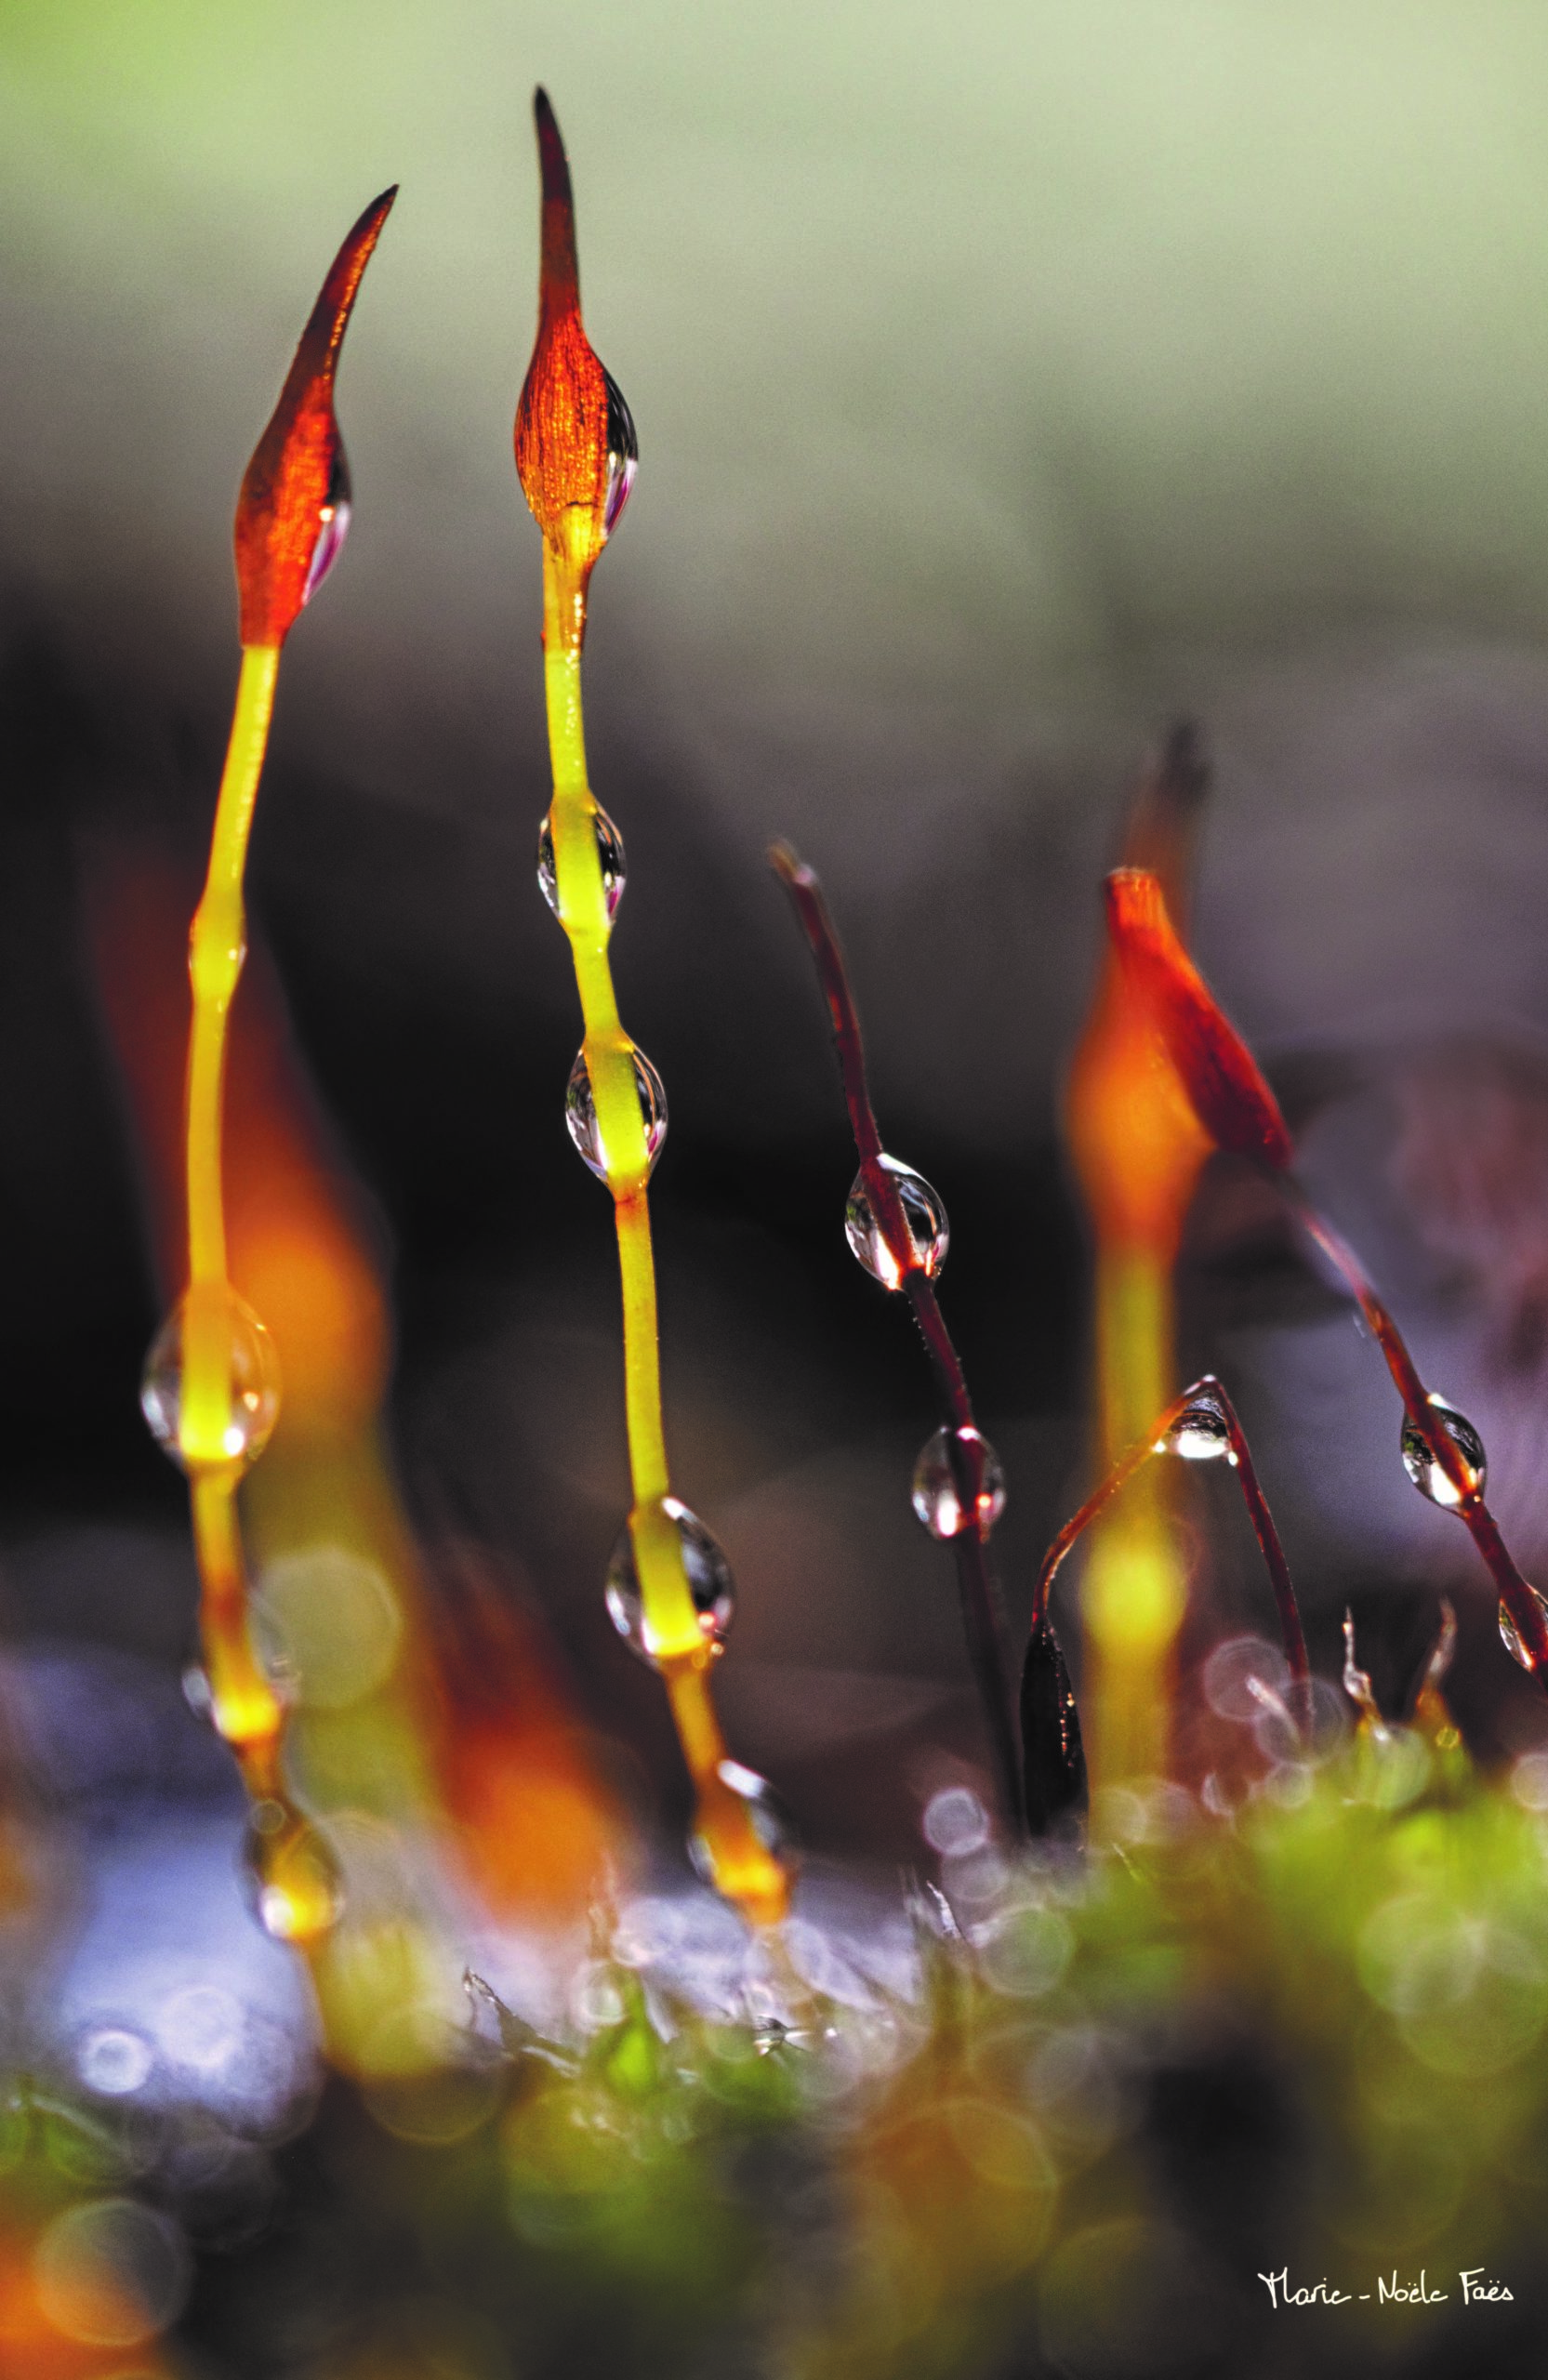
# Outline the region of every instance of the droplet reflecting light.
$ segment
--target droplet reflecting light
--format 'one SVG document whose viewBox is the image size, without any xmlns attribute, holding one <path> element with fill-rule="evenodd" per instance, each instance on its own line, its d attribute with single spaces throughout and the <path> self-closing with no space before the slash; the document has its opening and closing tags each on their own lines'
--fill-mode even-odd
<svg viewBox="0 0 1548 2380">
<path fill-rule="evenodd" d="M 608 919 L 615 917 L 626 885 L 626 858 L 622 836 L 608 813 L 599 804 L 595 809 L 592 824 Z M 546 904 L 554 914 L 558 914 L 558 884 L 551 816 L 545 815 L 538 840 L 536 870 L 538 885 Z"/>
<path fill-rule="evenodd" d="M 945 1541 L 972 1527 L 987 1532 L 999 1520 L 1006 1505 L 1004 1474 L 996 1453 L 976 1429 L 966 1425 L 954 1431 L 942 1427 L 927 1441 L 916 1462 L 911 1484 L 911 1501 L 916 1515 L 934 1538 Z M 954 1445 L 970 1489 L 965 1498 L 953 1461 Z"/>
<path fill-rule="evenodd" d="M 891 1156 L 883 1155 L 879 1161 L 896 1184 L 909 1237 L 911 1255 L 893 1249 L 872 1206 L 862 1171 L 856 1175 L 847 1198 L 844 1221 L 846 1236 L 853 1254 L 868 1273 L 891 1291 L 900 1289 L 910 1261 L 933 1279 L 943 1266 L 949 1246 L 949 1225 L 943 1201 L 931 1184 L 915 1170 Z"/>
<path fill-rule="evenodd" d="M 310 602 L 334 567 L 346 541 L 352 512 L 351 477 L 341 440 L 337 445 L 326 499 L 318 511 L 318 533 L 301 598 L 303 607 Z"/>
<path fill-rule="evenodd" d="M 1531 1653 L 1519 1633 L 1506 1603 L 1502 1600 L 1499 1603 L 1498 1622 L 1502 1641 L 1513 1659 L 1525 1670 L 1534 1671 L 1537 1665 Z M 1548 1620 L 1548 1600 L 1533 1586 L 1530 1591 Z"/>
<path fill-rule="evenodd" d="M 1226 1413 L 1215 1396 L 1206 1392 L 1191 1399 L 1166 1434 L 1162 1443 L 1164 1450 L 1191 1462 L 1231 1457 L 1231 1427 Z"/>
<path fill-rule="evenodd" d="M 629 407 L 610 373 L 602 366 L 607 400 L 607 476 L 603 519 L 603 536 L 611 536 L 627 505 L 638 467 L 639 452 L 637 434 Z"/>
<path fill-rule="evenodd" d="M 664 1497 L 660 1508 L 675 1527 L 691 1596 L 706 1642 L 719 1648 L 734 1615 L 735 1587 L 729 1564 L 718 1540 L 699 1518 L 677 1497 Z M 606 1578 L 605 1603 L 614 1625 L 638 1657 L 653 1667 L 659 1666 L 649 1634 L 638 1574 L 631 1529 L 626 1525 L 613 1549 Z"/>
<path fill-rule="evenodd" d="M 142 1379 L 140 1401 L 145 1419 L 159 1446 L 185 1470 L 192 1459 L 243 1470 L 255 1461 L 269 1441 L 280 1410 L 279 1368 L 272 1340 L 258 1316 L 233 1290 L 224 1290 L 224 1333 L 228 1353 L 227 1411 L 218 1451 L 189 1453 L 182 1442 L 182 1405 L 186 1339 L 191 1293 L 185 1293 L 150 1348 Z"/>
<path fill-rule="evenodd" d="M 607 1180 L 609 1164 L 602 1142 L 584 1048 L 574 1064 L 565 1092 L 565 1120 L 574 1144 L 589 1170 L 602 1181 Z M 668 1117 L 665 1088 L 655 1068 L 640 1050 L 631 1052 L 649 1169 L 653 1170 L 667 1134 Z"/>
<path fill-rule="evenodd" d="M 243 1858 L 254 1888 L 257 1914 L 265 1930 L 275 1938 L 302 1949 L 322 1938 L 338 1920 L 343 1907 L 342 1883 L 336 1858 L 319 1830 L 298 1812 L 279 1799 L 264 1799 L 253 1805 Z"/>
<path fill-rule="evenodd" d="M 1448 1476 L 1423 1435 L 1406 1415 L 1400 1437 L 1401 1459 L 1410 1481 L 1428 1500 L 1443 1508 L 1454 1509 L 1462 1500 L 1454 1484 Z M 1473 1475 L 1474 1489 L 1482 1492 L 1487 1477 L 1487 1455 L 1480 1435 L 1468 1419 L 1438 1395 L 1431 1394 L 1427 1402 Z"/>
<path fill-rule="evenodd" d="M 720 1782 L 743 1804 L 758 1842 L 770 1857 L 786 1867 L 794 1864 L 800 1847 L 794 1823 L 770 1783 L 758 1773 L 731 1759 L 721 1759 L 716 1770 Z M 719 1883 L 712 1846 L 697 1831 L 689 1840 L 690 1858 L 702 1880 L 714 1886 Z"/>
</svg>

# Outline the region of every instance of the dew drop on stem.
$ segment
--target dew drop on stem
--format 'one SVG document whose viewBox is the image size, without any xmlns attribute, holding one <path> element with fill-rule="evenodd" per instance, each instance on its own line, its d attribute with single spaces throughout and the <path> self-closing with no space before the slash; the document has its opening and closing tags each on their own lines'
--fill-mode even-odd
<svg viewBox="0 0 1548 2380">
<path fill-rule="evenodd" d="M 723 1642 L 734 1614 L 735 1590 L 731 1568 L 720 1543 L 697 1515 L 675 1496 L 663 1498 L 660 1508 L 675 1527 L 691 1597 L 706 1642 L 718 1648 Z M 650 1637 L 637 1568 L 632 1532 L 626 1524 L 612 1551 L 604 1591 L 607 1610 L 616 1630 L 641 1659 L 655 1668 L 660 1665 Z"/>
<path fill-rule="evenodd" d="M 318 1827 L 280 1798 L 263 1798 L 253 1804 L 243 1855 L 258 1920 L 273 1938 L 301 1949 L 320 1939 L 336 1924 L 343 1910 L 342 1881 L 336 1858 Z"/>
<path fill-rule="evenodd" d="M 790 1867 L 796 1863 L 800 1847 L 794 1822 L 766 1778 L 729 1758 L 721 1760 L 715 1772 L 720 1784 L 742 1804 L 755 1837 L 764 1852 L 782 1866 Z M 696 1831 L 689 1839 L 689 1854 L 696 1871 L 707 1884 L 721 1884 L 713 1845 Z"/>
<path fill-rule="evenodd" d="M 584 1049 L 577 1054 L 565 1091 L 565 1120 L 572 1141 L 587 1166 L 600 1179 L 606 1182 L 609 1167 L 596 1110 L 593 1091 Z M 665 1089 L 658 1072 L 640 1050 L 631 1052 L 649 1168 L 653 1170 L 667 1134 L 668 1116 Z"/>
<path fill-rule="evenodd" d="M 1456 1487 L 1448 1476 L 1427 1437 L 1406 1415 L 1400 1437 L 1401 1459 L 1409 1480 L 1429 1501 L 1443 1508 L 1454 1509 L 1462 1501 Z M 1468 1419 L 1438 1395 L 1431 1393 L 1427 1402 L 1472 1474 L 1475 1491 L 1482 1492 L 1487 1477 L 1487 1455 L 1480 1434 Z"/>
<path fill-rule="evenodd" d="M 183 1389 L 188 1319 L 192 1292 L 186 1292 L 151 1346 L 142 1377 L 140 1401 L 145 1419 L 159 1446 L 184 1470 L 193 1461 L 242 1471 L 255 1461 L 270 1439 L 281 1408 L 278 1365 L 271 1337 L 255 1312 L 232 1289 L 216 1288 L 223 1308 L 219 1320 L 227 1352 L 227 1397 L 218 1442 L 205 1448 L 186 1447 L 183 1433 Z"/>
<path fill-rule="evenodd" d="M 853 1253 L 869 1274 L 890 1290 L 900 1289 L 910 1264 L 921 1268 L 927 1278 L 934 1278 L 944 1263 L 949 1247 L 949 1226 L 943 1200 L 930 1183 L 915 1170 L 891 1156 L 882 1155 L 879 1162 L 896 1184 L 909 1237 L 908 1251 L 894 1249 L 874 1210 L 866 1185 L 864 1170 L 856 1175 L 847 1199 L 844 1221 L 846 1236 Z"/>
<path fill-rule="evenodd" d="M 1004 1473 L 994 1449 L 974 1427 L 964 1426 L 955 1430 L 940 1427 L 920 1450 L 912 1476 L 911 1501 L 917 1517 L 935 1539 L 946 1541 L 969 1529 L 986 1532 L 998 1522 L 1006 1505 Z"/>
<path fill-rule="evenodd" d="M 1167 1431 L 1158 1448 L 1191 1462 L 1230 1458 L 1232 1451 L 1230 1424 L 1225 1412 L 1216 1397 L 1206 1392 L 1191 1399 Z"/>
<path fill-rule="evenodd" d="M 594 812 L 592 824 L 607 914 L 610 920 L 615 916 L 626 884 L 626 859 L 622 837 L 611 818 L 599 805 Z M 551 813 L 544 818 L 538 841 L 536 872 L 540 892 L 551 912 L 558 914 L 558 887 Z"/>
<path fill-rule="evenodd" d="M 611 374 L 602 366 L 607 400 L 607 479 L 604 500 L 603 536 L 611 536 L 627 505 L 638 467 L 639 452 L 637 435 L 630 410 Z"/>
<path fill-rule="evenodd" d="M 1500 1634 L 1506 1650 L 1524 1670 L 1535 1672 L 1537 1664 L 1516 1626 L 1506 1602 L 1502 1599 L 1497 1612 Z M 1534 1586 L 1529 1590 L 1548 1620 L 1548 1600 Z"/>
<path fill-rule="evenodd" d="M 336 449 L 327 495 L 318 513 L 318 533 L 301 598 L 303 606 L 310 602 L 334 567 L 346 541 L 352 511 L 351 477 L 341 441 Z"/>
</svg>

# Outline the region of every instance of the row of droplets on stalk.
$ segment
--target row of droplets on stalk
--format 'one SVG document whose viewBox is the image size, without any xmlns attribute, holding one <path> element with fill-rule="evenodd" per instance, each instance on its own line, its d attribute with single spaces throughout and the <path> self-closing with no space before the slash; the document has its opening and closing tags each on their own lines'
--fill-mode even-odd
<svg viewBox="0 0 1548 2380">
<path fill-rule="evenodd" d="M 705 1643 L 718 1657 L 734 1614 L 735 1588 L 729 1562 L 714 1534 L 681 1499 L 669 1494 L 661 1499 L 661 1510 L 675 1530 L 688 1590 Z M 626 1519 L 609 1558 L 604 1589 L 605 1606 L 616 1631 L 642 1661 L 658 1672 L 662 1666 L 650 1634 L 629 1525 Z M 793 1826 L 766 1778 L 739 1763 L 726 1758 L 718 1765 L 721 1781 L 743 1802 L 761 1844 L 776 1860 L 793 1861 L 796 1848 Z M 564 1094 L 564 1119 L 572 1142 L 589 1170 L 605 1184 L 610 1170 L 583 1045 L 575 1059 Z M 653 1172 L 668 1133 L 666 1090 L 656 1068 L 637 1046 L 630 1051 L 649 1171 Z M 622 836 L 606 811 L 594 805 L 592 828 L 609 924 L 616 915 L 626 884 L 627 866 Z M 546 814 L 539 832 L 536 866 L 538 888 L 549 911 L 559 918 L 559 889 L 551 817 Z M 695 1869 L 708 1883 L 716 1881 L 709 1847 L 695 1833 L 688 1846 Z"/>
</svg>

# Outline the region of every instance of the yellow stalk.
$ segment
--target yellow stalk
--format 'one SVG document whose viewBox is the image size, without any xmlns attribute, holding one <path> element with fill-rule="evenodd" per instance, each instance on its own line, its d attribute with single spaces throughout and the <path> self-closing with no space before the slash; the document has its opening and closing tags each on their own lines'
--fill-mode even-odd
<svg viewBox="0 0 1548 2380">
<path fill-rule="evenodd" d="M 248 1630 L 246 1581 L 234 1501 L 236 1482 L 232 1474 L 194 1471 L 190 1484 L 196 1554 L 201 1583 L 201 1634 L 214 1717 L 220 1736 L 231 1745 L 252 1791 L 247 1757 L 278 1744 L 284 1712 L 258 1661 Z"/>
<path fill-rule="evenodd" d="M 231 1292 L 227 1266 L 222 1165 L 223 1090 L 230 1010 L 246 955 L 243 882 L 252 815 L 267 747 L 280 653 L 278 645 L 244 647 L 233 720 L 219 792 L 205 887 L 192 923 L 189 951 L 192 1008 L 188 1084 L 186 1168 L 190 1283 L 185 1302 L 179 1442 L 191 1480 L 194 1535 L 202 1585 L 201 1627 L 216 1725 L 233 1749 L 277 1742 L 284 1715 L 248 1640 L 245 1580 L 233 1499 L 241 1471 L 226 1452 L 231 1418 Z"/>
<path fill-rule="evenodd" d="M 1065 1111 L 1071 1151 L 1095 1228 L 1098 1463 L 1101 1476 L 1139 1439 L 1175 1393 L 1171 1272 L 1196 1177 L 1211 1144 L 1171 1068 L 1158 1053 L 1151 1022 L 1109 958 L 1073 1066 Z M 1101 1832 L 1104 1791 L 1166 1772 L 1176 1635 L 1185 1608 L 1185 1577 L 1168 1521 L 1168 1482 L 1160 1471 L 1147 1465 L 1096 1527 L 1081 1594 L 1086 1659 L 1080 1710 L 1092 1792 L 1093 1826 Z"/>
<path fill-rule="evenodd" d="M 1133 1479 L 1097 1531 L 1081 1593 L 1090 1677 L 1082 1700 L 1097 1824 L 1103 1787 L 1165 1773 L 1173 1646 L 1185 1605 L 1185 1581 L 1168 1520 L 1165 1474 L 1148 1466 Z M 1098 1390 L 1105 1467 L 1140 1440 L 1173 1392 L 1172 1299 L 1170 1263 L 1145 1250 L 1105 1248 L 1099 1252 L 1096 1283 Z"/>
<path fill-rule="evenodd" d="M 246 954 L 243 882 L 252 816 L 267 747 L 280 654 L 278 646 L 244 647 L 235 707 L 218 798 L 205 888 L 192 926 L 190 959 L 193 1008 L 188 1092 L 187 1190 L 191 1282 L 227 1281 L 221 1157 L 222 1094 L 229 1012 Z"/>
<path fill-rule="evenodd" d="M 648 1636 L 662 1670 L 697 1803 L 696 1828 L 713 1860 L 718 1885 L 755 1924 L 775 1923 L 785 1912 L 788 1890 L 784 1868 L 759 1839 L 740 1797 L 727 1788 L 720 1773 L 725 1753 L 708 1683 L 711 1658 L 690 1593 L 676 1529 L 660 1504 L 670 1489 L 661 1404 L 655 1288 L 647 1192 L 649 1161 L 633 1064 L 634 1045 L 620 1023 L 608 958 L 611 925 L 593 826 L 598 809 L 588 781 L 581 696 L 581 654 L 586 615 L 586 564 L 544 537 L 545 681 L 554 792 L 550 814 L 558 917 L 570 943 L 583 1017 L 583 1047 L 615 1214 L 622 1292 L 626 1412 L 633 1502 L 629 1525 Z"/>
</svg>

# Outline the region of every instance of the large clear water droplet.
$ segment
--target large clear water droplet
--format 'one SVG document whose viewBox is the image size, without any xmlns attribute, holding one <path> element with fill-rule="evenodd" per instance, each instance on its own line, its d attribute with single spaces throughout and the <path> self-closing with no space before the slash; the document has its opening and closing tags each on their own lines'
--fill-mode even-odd
<svg viewBox="0 0 1548 2380">
<path fill-rule="evenodd" d="M 793 1820 L 766 1778 L 734 1760 L 722 1759 L 716 1769 L 721 1783 L 743 1804 L 756 1839 L 768 1855 L 782 1866 L 792 1867 L 800 1855 L 799 1838 Z M 693 1865 L 703 1881 L 713 1886 L 721 1883 L 712 1845 L 697 1831 L 690 1836 L 688 1847 Z"/>
<path fill-rule="evenodd" d="M 614 822 L 599 805 L 594 812 L 593 829 L 608 919 L 614 919 L 626 885 L 626 863 L 623 840 Z M 544 899 L 551 912 L 558 913 L 557 872 L 550 814 L 544 817 L 537 850 L 537 881 Z"/>
<path fill-rule="evenodd" d="M 949 1226 L 943 1200 L 930 1183 L 914 1170 L 885 1154 L 879 1162 L 895 1182 L 904 1212 L 914 1261 L 931 1279 L 940 1272 L 949 1247 Z M 846 1236 L 853 1252 L 867 1272 L 891 1291 L 900 1289 L 907 1263 L 906 1254 L 892 1248 L 874 1212 L 862 1172 L 856 1176 L 847 1198 L 844 1222 Z"/>
<path fill-rule="evenodd" d="M 965 1426 L 955 1430 L 938 1429 L 921 1449 L 912 1475 L 911 1499 L 916 1515 L 934 1538 L 945 1541 L 971 1528 L 986 1531 L 998 1522 L 1006 1505 L 1004 1474 L 994 1449 L 974 1427 Z M 965 1498 L 953 1460 L 954 1446 L 967 1492 Z"/>
<path fill-rule="evenodd" d="M 608 480 L 604 501 L 603 536 L 610 536 L 627 505 L 637 470 L 639 452 L 637 435 L 630 410 L 618 387 L 604 366 L 603 375 L 607 394 Z"/>
<path fill-rule="evenodd" d="M 577 1054 L 565 1091 L 565 1120 L 574 1144 L 591 1171 L 601 1180 L 607 1181 L 608 1164 L 602 1139 L 584 1049 Z M 631 1051 L 649 1169 L 653 1170 L 667 1133 L 668 1117 L 665 1089 L 657 1071 L 640 1050 Z"/>
<path fill-rule="evenodd" d="M 1524 1670 L 1534 1671 L 1536 1667 L 1534 1658 L 1519 1633 L 1506 1603 L 1502 1600 L 1499 1604 L 1498 1621 L 1502 1640 L 1511 1656 Z M 1548 1600 L 1534 1587 L 1530 1591 L 1548 1620 Z"/>
<path fill-rule="evenodd" d="M 1207 1391 L 1191 1399 L 1169 1429 L 1161 1444 L 1163 1449 L 1190 1462 L 1227 1458 L 1231 1455 L 1231 1432 L 1226 1413 L 1217 1398 Z"/>
<path fill-rule="evenodd" d="M 243 1855 L 259 1923 L 272 1937 L 302 1949 L 321 1938 L 336 1924 L 343 1910 L 342 1882 L 337 1859 L 318 1827 L 280 1798 L 264 1798 L 253 1805 Z"/>
<path fill-rule="evenodd" d="M 1455 1508 L 1461 1500 L 1457 1489 L 1441 1466 L 1423 1435 L 1406 1415 L 1399 1442 L 1403 1465 L 1410 1480 L 1428 1500 L 1444 1508 Z M 1487 1456 L 1481 1436 L 1470 1421 L 1437 1394 L 1430 1394 L 1428 1403 L 1474 1476 L 1475 1488 L 1481 1493 L 1487 1477 Z"/>
<path fill-rule="evenodd" d="M 706 1642 L 718 1647 L 723 1641 L 735 1611 L 735 1588 L 729 1563 L 718 1540 L 695 1514 L 675 1496 L 661 1501 L 661 1509 L 676 1529 L 690 1593 Z M 634 1652 L 649 1665 L 659 1666 L 646 1623 L 631 1531 L 626 1524 L 613 1549 L 606 1578 L 605 1603 L 614 1625 Z"/>
<path fill-rule="evenodd" d="M 153 1436 L 170 1458 L 185 1470 L 192 1464 L 245 1469 L 260 1455 L 273 1430 L 280 1408 L 279 1367 L 271 1338 L 258 1316 L 233 1290 L 186 1291 L 152 1345 L 142 1375 L 140 1406 Z M 217 1443 L 184 1448 L 182 1415 L 185 1343 L 192 1298 L 218 1300 L 218 1324 L 228 1352 L 227 1403 Z"/>
<path fill-rule="evenodd" d="M 318 514 L 319 529 L 302 597 L 303 605 L 309 602 L 330 573 L 344 546 L 351 517 L 351 483 L 341 440 L 337 446 L 327 497 Z"/>
</svg>

